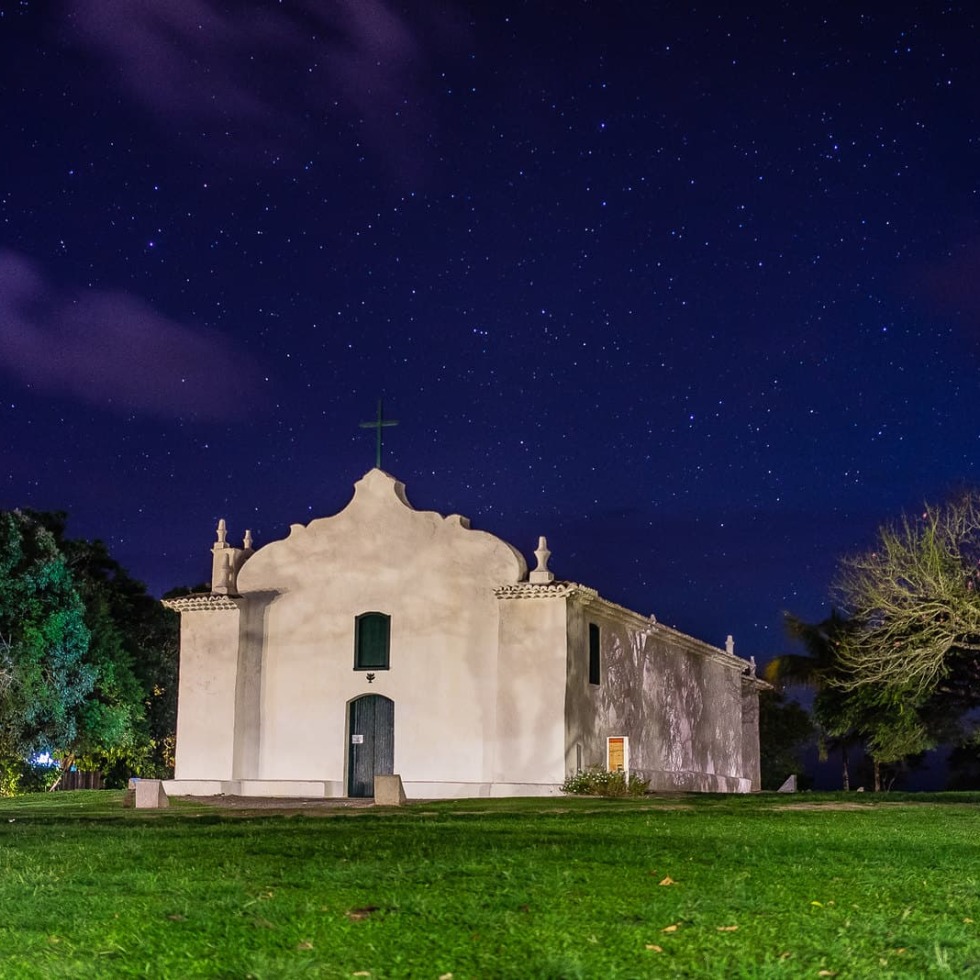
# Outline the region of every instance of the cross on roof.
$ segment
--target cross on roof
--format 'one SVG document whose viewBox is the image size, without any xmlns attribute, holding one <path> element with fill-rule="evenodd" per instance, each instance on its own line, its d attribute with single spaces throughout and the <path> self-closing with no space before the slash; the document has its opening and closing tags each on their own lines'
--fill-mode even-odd
<svg viewBox="0 0 980 980">
<path fill-rule="evenodd" d="M 395 426 L 400 423 L 396 420 L 385 419 L 383 415 L 383 400 L 378 399 L 377 416 L 375 421 L 359 423 L 359 427 L 368 429 L 371 428 L 376 429 L 376 467 L 380 469 L 382 461 L 382 432 L 383 428 Z"/>
</svg>

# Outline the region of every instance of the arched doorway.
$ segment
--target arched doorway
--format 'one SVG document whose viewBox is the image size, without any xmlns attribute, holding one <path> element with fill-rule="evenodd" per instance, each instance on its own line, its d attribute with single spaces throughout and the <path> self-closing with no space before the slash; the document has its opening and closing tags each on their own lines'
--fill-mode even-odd
<svg viewBox="0 0 980 980">
<path fill-rule="evenodd" d="M 348 796 L 353 797 L 374 797 L 374 775 L 393 773 L 394 715 L 394 701 L 380 695 L 365 695 L 350 702 L 348 709 Z"/>
</svg>

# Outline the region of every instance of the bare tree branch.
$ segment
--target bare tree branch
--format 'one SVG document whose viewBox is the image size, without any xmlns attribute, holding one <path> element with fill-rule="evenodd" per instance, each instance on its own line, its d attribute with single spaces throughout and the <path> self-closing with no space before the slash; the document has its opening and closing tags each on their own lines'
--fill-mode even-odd
<svg viewBox="0 0 980 980">
<path fill-rule="evenodd" d="M 835 589 L 839 602 L 857 627 L 841 641 L 840 660 L 849 674 L 839 684 L 846 689 L 873 684 L 918 695 L 932 691 L 949 673 L 952 656 L 980 652 L 980 579 L 977 572 L 980 555 L 980 494 L 972 491 L 938 508 L 926 507 L 919 518 L 904 517 L 898 524 L 881 527 L 875 549 L 842 560 Z"/>
</svg>

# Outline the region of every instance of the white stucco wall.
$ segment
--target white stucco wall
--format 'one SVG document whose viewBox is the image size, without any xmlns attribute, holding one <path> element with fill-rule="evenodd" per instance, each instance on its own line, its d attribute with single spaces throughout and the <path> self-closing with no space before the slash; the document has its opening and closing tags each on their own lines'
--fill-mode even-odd
<svg viewBox="0 0 980 980">
<path fill-rule="evenodd" d="M 487 533 L 469 530 L 462 518 L 412 510 L 399 483 L 375 469 L 357 484 L 353 501 L 340 514 L 293 527 L 288 538 L 260 549 L 242 568 L 236 584 L 251 614 L 241 659 L 250 665 L 250 696 L 240 690 L 240 703 L 247 714 L 236 778 L 248 780 L 321 780 L 341 785 L 346 779 L 348 701 L 364 694 L 381 694 L 395 703 L 395 769 L 406 782 L 490 783 L 495 759 L 498 610 L 493 587 L 517 581 L 527 572 L 523 559 L 511 546 Z M 390 670 L 376 670 L 371 684 L 365 671 L 354 671 L 354 617 L 372 610 L 391 616 Z"/>
<path fill-rule="evenodd" d="M 235 602 L 225 597 L 204 596 L 177 600 L 173 605 L 181 611 L 181 655 L 179 676 L 176 742 L 175 778 L 185 780 L 225 780 L 233 778 L 236 736 L 236 690 L 240 621 L 240 611 Z"/>
<path fill-rule="evenodd" d="M 554 787 L 564 781 L 564 717 L 566 650 L 566 588 L 560 585 L 544 587 L 523 585 L 515 589 L 498 589 L 500 616 L 496 757 L 493 772 L 495 781 L 537 784 L 543 787 Z"/>
</svg>

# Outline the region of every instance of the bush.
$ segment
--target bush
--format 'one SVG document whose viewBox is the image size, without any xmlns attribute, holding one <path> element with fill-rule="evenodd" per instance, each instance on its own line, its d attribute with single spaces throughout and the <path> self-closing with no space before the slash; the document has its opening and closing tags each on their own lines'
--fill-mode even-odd
<svg viewBox="0 0 980 980">
<path fill-rule="evenodd" d="M 43 792 L 49 789 L 58 773 L 57 767 L 40 763 L 28 761 L 13 757 L 2 757 L 0 761 L 0 797 L 11 797 L 28 793 Z"/>
<path fill-rule="evenodd" d="M 21 763 L 20 760 L 13 760 L 5 758 L 0 758 L 0 797 L 10 797 L 16 795 L 20 778 Z"/>
<path fill-rule="evenodd" d="M 585 795 L 609 797 L 629 797 L 642 796 L 647 792 L 649 783 L 633 772 L 628 776 L 621 771 L 612 772 L 601 767 L 594 766 L 568 777 L 561 787 L 561 792 L 572 795 Z"/>
</svg>

